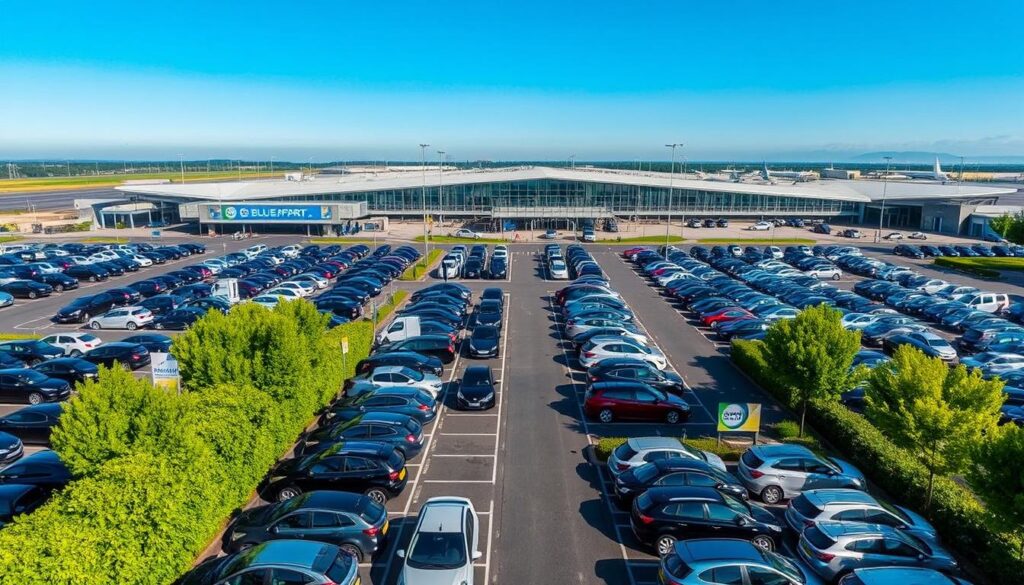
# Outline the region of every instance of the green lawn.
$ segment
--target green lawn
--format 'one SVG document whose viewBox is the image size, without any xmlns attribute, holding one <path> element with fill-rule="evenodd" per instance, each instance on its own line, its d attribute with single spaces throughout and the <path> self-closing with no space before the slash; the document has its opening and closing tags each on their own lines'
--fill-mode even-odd
<svg viewBox="0 0 1024 585">
<path fill-rule="evenodd" d="M 1000 278 L 999 271 L 1019 271 L 1024 270 L 1024 257 L 943 257 L 934 259 L 934 265 L 943 266 L 989 278 Z"/>
<path fill-rule="evenodd" d="M 367 239 L 362 237 L 358 238 L 336 237 L 314 237 L 307 240 L 310 244 L 322 245 L 333 244 L 365 244 L 374 245 L 374 239 Z M 383 242 L 385 238 L 383 235 L 377 240 Z"/>
<path fill-rule="evenodd" d="M 696 240 L 700 244 L 726 244 L 749 245 L 812 245 L 817 243 L 817 240 L 806 238 L 705 238 Z"/>
<path fill-rule="evenodd" d="M 49 177 L 0 180 L 0 194 L 11 192 L 43 191 L 63 189 L 79 189 L 121 185 L 124 180 L 157 179 L 166 179 L 174 183 L 181 183 L 181 172 L 164 172 L 162 173 L 148 173 L 105 175 L 92 175 L 68 177 Z M 185 172 L 185 182 L 197 182 L 215 180 L 225 180 L 238 179 L 239 175 L 238 171 L 214 171 L 210 172 Z M 256 171 L 243 170 L 240 176 L 244 179 L 257 177 Z M 261 178 L 268 178 L 272 175 L 268 172 L 264 171 L 257 174 Z M 283 172 L 276 172 L 273 176 L 283 176 Z"/>
<path fill-rule="evenodd" d="M 399 280 L 408 281 L 414 281 L 418 280 L 433 267 L 440 257 L 444 255 L 445 250 L 435 248 L 431 250 L 426 258 L 422 258 L 413 265 L 409 267 L 399 276 Z"/>
<path fill-rule="evenodd" d="M 509 240 L 498 238 L 486 238 L 482 237 L 478 239 L 470 238 L 462 238 L 447 236 L 430 236 L 430 242 L 441 244 L 504 244 L 515 243 Z M 423 235 L 415 237 L 414 241 L 421 243 L 425 242 Z M 519 243 L 527 243 L 525 240 Z"/>
<path fill-rule="evenodd" d="M 23 239 L 23 236 L 17 235 L 10 235 L 6 236 L 0 236 L 0 243 L 6 243 L 18 241 Z"/>
<path fill-rule="evenodd" d="M 601 243 L 614 243 L 631 244 L 636 243 L 659 244 L 665 244 L 666 240 L 670 244 L 675 244 L 687 241 L 680 236 L 672 235 L 667 238 L 662 235 L 660 236 L 640 236 L 620 238 L 602 238 L 597 241 Z"/>
<path fill-rule="evenodd" d="M 409 296 L 409 292 L 404 290 L 399 290 L 394 292 L 388 302 L 376 307 L 376 323 L 379 324 L 392 314 L 399 305 Z M 366 319 L 372 321 L 375 319 L 372 313 L 363 317 Z"/>
</svg>

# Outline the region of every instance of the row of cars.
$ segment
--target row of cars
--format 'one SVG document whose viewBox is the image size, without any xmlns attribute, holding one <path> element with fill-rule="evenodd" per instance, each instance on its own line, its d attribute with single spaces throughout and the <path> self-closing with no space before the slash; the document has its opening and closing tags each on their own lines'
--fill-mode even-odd
<svg viewBox="0 0 1024 585">
<path fill-rule="evenodd" d="M 917 259 L 922 259 L 926 257 L 1019 257 L 1024 256 L 1024 246 L 1014 245 L 996 245 L 988 246 L 983 244 L 933 245 L 921 245 L 901 244 L 894 247 L 893 251 L 894 255 Z"/>
<path fill-rule="evenodd" d="M 209 585 L 220 583 L 274 582 L 359 584 L 357 565 L 384 550 L 392 530 L 386 503 L 403 492 L 409 480 L 407 463 L 420 455 L 424 447 L 424 429 L 437 419 L 443 398 L 443 375 L 449 352 L 438 353 L 434 345 L 422 352 L 388 343 L 381 345 L 356 365 L 357 377 L 347 382 L 344 395 L 321 414 L 318 426 L 300 437 L 292 458 L 280 462 L 260 485 L 260 494 L 272 503 L 245 510 L 235 517 L 225 532 L 222 545 L 227 555 L 202 563 L 181 580 L 182 585 Z M 400 582 L 408 584 L 465 584 L 473 582 L 473 562 L 481 557 L 479 518 L 469 499 L 444 496 L 428 499 L 421 508 L 407 548 L 395 552 L 402 561 Z M 421 326 L 429 319 L 450 331 L 409 337 L 409 341 L 428 337 L 454 347 L 468 318 L 471 291 L 455 283 L 440 283 L 414 293 L 404 317 L 422 317 Z M 493 404 L 494 380 L 487 365 L 468 368 L 459 384 L 459 401 L 470 386 L 479 386 L 477 407 Z M 458 314 L 450 321 L 441 317 Z"/>
<path fill-rule="evenodd" d="M 439 276 L 446 280 L 458 278 L 475 279 L 485 278 L 490 279 L 506 279 L 508 271 L 509 255 L 508 247 L 502 244 L 496 245 L 493 252 L 489 252 L 487 245 L 477 244 L 468 249 L 462 245 L 454 246 L 443 258 L 439 268 Z"/>
<path fill-rule="evenodd" d="M 628 440 L 613 451 L 608 460 L 617 502 L 629 511 L 635 537 L 659 554 L 661 584 L 730 583 L 813 584 L 827 582 L 859 585 L 897 582 L 960 583 L 957 564 L 942 547 L 933 528 L 916 513 L 869 495 L 863 473 L 839 458 L 821 456 L 800 445 L 761 445 L 744 452 L 733 475 L 717 457 L 667 437 L 641 437 Z M 747 332 L 734 334 L 757 338 L 771 322 L 761 317 L 786 308 L 788 319 L 822 287 L 835 288 L 802 273 L 779 275 L 790 265 L 771 259 L 752 265 L 724 254 L 711 259 L 710 265 L 670 248 L 659 253 L 652 250 L 630 250 L 625 256 L 649 276 L 668 261 L 688 273 L 665 292 L 681 301 L 702 321 L 720 330 L 744 323 L 759 324 Z M 796 549 L 789 558 L 780 554 L 787 532 L 798 536 Z M 749 502 L 756 497 L 770 507 L 789 502 L 781 518 L 770 509 Z M 717 318 L 740 310 L 748 315 Z"/>
</svg>

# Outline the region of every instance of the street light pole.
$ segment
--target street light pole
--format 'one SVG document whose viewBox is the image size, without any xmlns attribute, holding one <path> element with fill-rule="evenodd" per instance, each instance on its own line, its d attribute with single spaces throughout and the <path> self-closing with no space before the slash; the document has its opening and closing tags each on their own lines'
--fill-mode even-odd
<svg viewBox="0 0 1024 585">
<path fill-rule="evenodd" d="M 421 204 L 423 215 L 424 249 L 424 262 L 426 262 L 429 255 L 429 237 L 427 225 L 426 196 L 426 182 L 425 159 L 425 150 L 430 144 L 420 143 L 419 146 L 421 149 L 421 165 L 422 181 Z"/>
<path fill-rule="evenodd" d="M 668 250 L 670 235 L 672 209 L 674 194 L 674 186 L 675 158 L 676 148 L 682 146 L 682 143 L 673 143 L 664 145 L 671 149 L 670 185 L 669 186 L 669 196 L 667 212 L 667 220 L 665 238 L 665 249 L 664 254 L 667 260 L 668 254 Z"/>
<path fill-rule="evenodd" d="M 447 152 L 439 150 L 437 151 L 439 163 L 439 211 L 441 214 L 441 219 L 443 223 L 443 174 L 444 158 Z"/>
<path fill-rule="evenodd" d="M 876 234 L 875 241 L 876 243 L 880 242 L 883 226 L 885 206 L 887 191 L 887 186 L 890 168 L 891 156 L 882 157 L 886 160 L 886 170 L 883 179 L 883 191 L 880 211 L 879 226 Z"/>
<path fill-rule="evenodd" d="M 184 173 L 183 156 L 184 155 L 180 153 L 178 154 L 181 168 L 181 183 L 184 184 L 185 180 Z"/>
<path fill-rule="evenodd" d="M 575 166 L 575 161 L 576 155 L 572 153 L 569 157 L 570 164 L 570 168 L 574 170 Z"/>
</svg>

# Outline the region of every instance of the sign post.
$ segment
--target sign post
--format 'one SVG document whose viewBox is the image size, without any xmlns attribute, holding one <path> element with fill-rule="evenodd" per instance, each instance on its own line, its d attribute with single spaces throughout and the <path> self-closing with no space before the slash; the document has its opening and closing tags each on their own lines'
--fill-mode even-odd
<svg viewBox="0 0 1024 585">
<path fill-rule="evenodd" d="M 761 403 L 718 403 L 717 427 L 719 444 L 722 432 L 753 432 L 755 445 L 758 440 L 761 418 Z"/>
<path fill-rule="evenodd" d="M 175 358 L 168 353 L 160 352 L 154 352 L 150 354 L 151 356 L 151 378 L 153 386 L 159 388 L 172 389 L 180 394 L 181 390 L 179 370 L 178 363 Z"/>
<path fill-rule="evenodd" d="M 341 348 L 343 360 L 343 371 L 347 372 L 347 355 L 349 352 L 349 341 L 348 336 L 343 336 L 341 339 Z"/>
</svg>

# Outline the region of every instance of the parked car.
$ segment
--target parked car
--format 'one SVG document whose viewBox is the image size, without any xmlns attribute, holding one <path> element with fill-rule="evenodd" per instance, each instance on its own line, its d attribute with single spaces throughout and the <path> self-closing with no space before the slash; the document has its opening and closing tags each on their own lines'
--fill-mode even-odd
<svg viewBox="0 0 1024 585">
<path fill-rule="evenodd" d="M 73 385 L 88 380 L 98 378 L 98 368 L 94 364 L 83 359 L 72 357 L 63 357 L 48 360 L 35 365 L 31 369 L 48 377 L 64 380 Z"/>
<path fill-rule="evenodd" d="M 790 501 L 785 513 L 785 521 L 798 534 L 808 527 L 820 522 L 828 521 L 879 524 L 894 527 L 928 542 L 936 543 L 938 539 L 937 531 L 925 518 L 909 509 L 884 502 L 863 491 L 847 489 L 816 489 L 807 491 Z"/>
<path fill-rule="evenodd" d="M 60 349 L 64 352 L 63 355 L 71 357 L 77 357 L 89 350 L 102 344 L 102 340 L 90 333 L 63 332 L 58 334 L 53 334 L 42 337 L 40 341 Z"/>
<path fill-rule="evenodd" d="M 614 483 L 614 493 L 619 504 L 626 507 L 640 494 L 651 488 L 681 486 L 712 487 L 743 499 L 748 499 L 748 493 L 746 489 L 735 476 L 704 461 L 695 459 L 677 457 L 656 460 L 628 470 L 618 475 Z"/>
<path fill-rule="evenodd" d="M 589 368 L 606 359 L 617 358 L 628 358 L 639 359 L 649 363 L 657 369 L 662 370 L 666 369 L 668 365 L 666 356 L 658 349 L 649 345 L 641 345 L 627 338 L 617 337 L 594 337 L 580 348 L 579 363 L 584 368 Z"/>
<path fill-rule="evenodd" d="M 882 347 L 887 353 L 894 354 L 897 348 L 902 345 L 909 345 L 931 357 L 936 357 L 948 363 L 957 363 L 958 357 L 955 349 L 942 337 L 930 331 L 924 330 L 920 331 L 912 331 L 883 338 Z"/>
<path fill-rule="evenodd" d="M 382 345 L 376 351 L 383 352 L 410 351 L 437 358 L 444 364 L 448 364 L 454 361 L 456 355 L 454 343 L 448 335 L 422 335 Z"/>
<path fill-rule="evenodd" d="M 396 553 L 403 562 L 398 582 L 408 584 L 427 583 L 441 585 L 474 585 L 474 562 L 483 557 L 483 553 L 479 550 L 480 530 L 478 515 L 469 499 L 450 496 L 441 496 L 428 499 L 421 508 L 407 549 L 400 549 Z"/>
<path fill-rule="evenodd" d="M 53 291 L 52 286 L 31 280 L 16 280 L 0 285 L 0 292 L 4 292 L 11 295 L 16 298 L 22 298 L 33 299 L 50 296 Z"/>
<path fill-rule="evenodd" d="M 705 585 L 727 583 L 738 585 L 749 583 L 753 585 L 822 585 L 822 581 L 807 568 L 802 567 L 786 557 L 760 548 L 745 540 L 721 538 L 703 538 L 676 542 L 672 550 L 660 558 L 659 581 L 660 585 Z M 904 581 L 902 585 L 911 585 Z"/>
<path fill-rule="evenodd" d="M 131 336 L 121 340 L 122 342 L 142 345 L 151 353 L 165 353 L 169 352 L 172 344 L 172 338 L 165 335 L 150 333 L 144 333 Z"/>
<path fill-rule="evenodd" d="M 467 344 L 469 356 L 478 358 L 497 357 L 499 352 L 500 338 L 500 331 L 497 327 L 488 325 L 479 325 L 474 327 Z"/>
<path fill-rule="evenodd" d="M 285 502 L 262 505 L 243 510 L 224 532 L 223 550 L 230 553 L 249 549 L 264 542 L 285 539 L 297 539 L 323 542 L 338 546 L 340 550 L 351 555 L 359 562 L 374 555 L 383 547 L 389 527 L 387 511 L 382 505 L 363 495 L 337 491 L 313 491 L 295 497 Z"/>
<path fill-rule="evenodd" d="M 347 397 L 333 404 L 321 418 L 321 424 L 326 424 L 330 421 L 337 420 L 347 420 L 369 412 L 391 412 L 411 416 L 422 424 L 427 424 L 436 417 L 438 409 L 438 403 L 429 393 L 413 388 L 381 388 L 354 396 Z"/>
<path fill-rule="evenodd" d="M 76 299 L 66 306 L 58 310 L 53 320 L 60 323 L 87 323 L 92 316 L 105 313 L 115 306 L 123 304 L 121 300 L 107 293 L 99 293 L 99 294 L 83 297 Z"/>
<path fill-rule="evenodd" d="M 26 406 L 0 417 L 0 431 L 16 436 L 24 443 L 43 444 L 48 446 L 52 429 L 57 423 L 63 408 L 63 402 L 45 403 Z"/>
<path fill-rule="evenodd" d="M 640 382 L 662 391 L 680 395 L 686 390 L 682 377 L 669 370 L 660 370 L 646 361 L 632 358 L 608 358 L 589 368 L 587 372 L 587 380 L 590 384 L 600 382 Z"/>
<path fill-rule="evenodd" d="M 51 450 L 43 450 L 21 458 L 9 466 L 0 470 L 0 485 L 18 484 L 38 486 L 50 492 L 64 487 L 72 480 L 72 475 L 56 452 Z"/>
<path fill-rule="evenodd" d="M 0 486 L 0 529 L 9 524 L 18 516 L 31 512 L 46 502 L 49 496 L 49 491 L 37 485 L 9 484 Z"/>
<path fill-rule="evenodd" d="M 753 446 L 743 453 L 738 464 L 737 476 L 750 492 L 768 504 L 776 504 L 785 499 L 794 498 L 806 490 L 830 487 L 866 489 L 866 480 L 863 474 L 850 464 L 840 459 L 821 457 L 802 445 L 780 444 Z"/>
<path fill-rule="evenodd" d="M 410 351 L 399 351 L 389 352 L 378 349 L 373 354 L 357 363 L 355 370 L 357 374 L 366 373 L 380 366 L 387 365 L 400 365 L 422 372 L 441 376 L 443 365 L 440 359 Z"/>
<path fill-rule="evenodd" d="M 320 453 L 285 460 L 271 470 L 261 490 L 268 498 L 283 502 L 310 491 L 319 490 L 334 490 L 364 494 L 373 501 L 382 504 L 401 493 L 407 482 L 407 474 L 404 458 L 398 450 L 388 444 L 369 441 L 345 441 Z"/>
<path fill-rule="evenodd" d="M 855 569 L 850 573 L 839 579 L 838 585 L 907 585 L 911 584 L 922 585 L 972 585 L 968 581 L 962 578 L 942 573 L 933 569 L 920 567 L 893 567 L 871 567 Z"/>
<path fill-rule="evenodd" d="M 746 540 L 762 550 L 772 551 L 781 546 L 783 533 L 781 524 L 769 510 L 709 487 L 659 487 L 650 489 L 635 499 L 631 510 L 630 521 L 633 533 L 641 544 L 654 548 L 659 555 L 666 555 L 673 552 L 677 541 L 705 537 L 711 533 L 726 538 L 734 538 Z"/>
<path fill-rule="evenodd" d="M 833 522 L 822 522 L 803 530 L 796 548 L 800 559 L 822 578 L 832 581 L 854 569 L 879 566 L 903 566 L 931 568 L 947 573 L 959 570 L 958 564 L 948 552 L 936 545 L 930 545 L 913 536 L 893 527 L 876 524 L 864 524 Z"/>
<path fill-rule="evenodd" d="M 30 367 L 40 362 L 62 356 L 64 353 L 62 349 L 41 341 L 42 340 L 15 340 L 11 341 L 0 342 L 0 352 L 5 352 L 19 359 Z"/>
<path fill-rule="evenodd" d="M 22 439 L 6 432 L 0 431 L 0 467 L 8 465 L 21 458 L 24 453 L 24 447 Z"/>
<path fill-rule="evenodd" d="M 265 542 L 239 552 L 209 559 L 201 563 L 176 582 L 176 585 L 261 585 L 267 582 L 274 585 L 309 584 L 359 585 L 358 562 L 356 558 L 332 544 L 310 540 L 283 539 Z"/>
<path fill-rule="evenodd" d="M 496 383 L 490 366 L 482 365 L 473 365 L 466 369 L 459 384 L 456 396 L 456 405 L 461 409 L 485 409 L 493 407 L 496 401 Z"/>
<path fill-rule="evenodd" d="M 149 364 L 151 359 L 149 351 L 142 344 L 121 342 L 110 342 L 102 345 L 84 354 L 83 359 L 95 364 L 110 367 L 120 366 L 130 370 L 135 370 Z"/>
<path fill-rule="evenodd" d="M 138 306 L 128 306 L 115 308 L 101 315 L 92 318 L 89 322 L 89 328 L 96 330 L 103 328 L 124 329 L 132 331 L 136 329 L 144 327 L 150 324 L 154 321 L 154 314 L 144 307 Z"/>
<path fill-rule="evenodd" d="M 295 449 L 296 456 L 303 456 L 324 451 L 343 441 L 375 441 L 389 444 L 400 451 L 405 459 L 410 459 L 419 454 L 423 446 L 423 429 L 421 424 L 412 416 L 390 412 L 368 412 L 347 420 L 333 421 L 329 424 L 321 426 L 303 437 Z"/>
<path fill-rule="evenodd" d="M 635 437 L 628 439 L 613 450 L 607 462 L 607 467 L 612 476 L 616 477 L 625 471 L 656 460 L 682 458 L 694 459 L 703 461 L 725 472 L 726 466 L 719 456 L 709 452 L 700 450 L 689 446 L 672 437 Z"/>
</svg>

